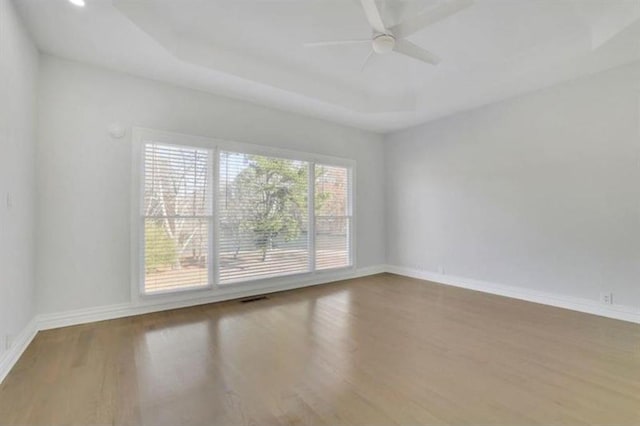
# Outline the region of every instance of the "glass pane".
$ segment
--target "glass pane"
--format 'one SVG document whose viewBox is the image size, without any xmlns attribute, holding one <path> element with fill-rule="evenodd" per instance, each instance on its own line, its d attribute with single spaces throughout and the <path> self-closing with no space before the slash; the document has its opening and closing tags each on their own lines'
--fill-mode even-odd
<svg viewBox="0 0 640 426">
<path fill-rule="evenodd" d="M 326 269 L 350 266 L 351 262 L 350 254 L 351 218 L 349 170 L 348 168 L 323 165 L 317 164 L 315 171 L 315 229 L 316 251 L 316 270 Z"/>
<path fill-rule="evenodd" d="M 144 216 L 200 216 L 211 215 L 211 201 L 209 187 L 209 152 L 202 149 L 155 144 L 145 144 L 145 161 Z"/>
<path fill-rule="evenodd" d="M 308 163 L 292 160 L 230 152 L 220 152 L 220 183 L 218 200 L 220 243 L 220 283 L 224 284 L 252 279 L 265 278 L 309 271 L 308 228 Z"/>
<path fill-rule="evenodd" d="M 344 267 L 351 265 L 350 254 L 350 218 L 345 216 L 341 217 L 316 217 L 316 270 Z"/>
<path fill-rule="evenodd" d="M 145 292 L 149 293 L 188 288 L 207 286 L 209 282 L 208 253 L 208 234 L 209 230 L 208 219 L 194 218 L 146 218 L 145 223 L 145 277 L 144 282 Z"/>
</svg>

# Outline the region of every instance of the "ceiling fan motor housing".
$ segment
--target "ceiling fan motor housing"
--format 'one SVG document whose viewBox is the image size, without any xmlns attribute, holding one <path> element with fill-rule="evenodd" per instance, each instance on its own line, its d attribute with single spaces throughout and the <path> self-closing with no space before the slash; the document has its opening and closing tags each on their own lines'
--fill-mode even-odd
<svg viewBox="0 0 640 426">
<path fill-rule="evenodd" d="M 395 46 L 395 42 L 396 42 L 395 38 L 391 35 L 387 34 L 382 34 L 373 38 L 372 42 L 372 46 L 374 51 L 379 54 L 384 54 L 392 52 Z"/>
</svg>

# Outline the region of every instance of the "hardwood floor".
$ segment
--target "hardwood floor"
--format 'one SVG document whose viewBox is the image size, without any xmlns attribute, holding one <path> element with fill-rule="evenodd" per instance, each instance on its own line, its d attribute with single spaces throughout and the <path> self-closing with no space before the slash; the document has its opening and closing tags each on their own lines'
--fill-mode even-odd
<svg viewBox="0 0 640 426">
<path fill-rule="evenodd" d="M 102 424 L 133 425 L 362 425 L 481 424 L 485 425 L 574 424 L 640 425 L 640 325 L 385 274 L 332 284 L 270 295 L 268 300 L 245 304 L 234 301 L 48 331 L 39 334 L 0 388 L 0 425 Z"/>
</svg>

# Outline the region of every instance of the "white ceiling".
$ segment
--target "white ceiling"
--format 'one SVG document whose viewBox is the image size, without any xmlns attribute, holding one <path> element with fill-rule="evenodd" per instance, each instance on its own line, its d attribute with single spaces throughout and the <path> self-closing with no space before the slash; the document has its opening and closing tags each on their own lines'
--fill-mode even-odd
<svg viewBox="0 0 640 426">
<path fill-rule="evenodd" d="M 305 49 L 303 43 L 312 41 L 367 38 L 372 35 L 358 0 L 88 0 L 85 8 L 74 7 L 66 0 L 15 0 L 41 51 L 134 74 L 314 116 L 378 132 L 390 132 L 463 110 L 616 66 L 640 60 L 640 0 L 476 0 L 473 6 L 410 37 L 412 41 L 443 58 L 439 66 L 432 66 L 395 54 L 374 57 L 363 71 L 359 70 L 371 48 L 368 44 Z M 387 27 L 445 0 L 378 0 Z"/>
</svg>

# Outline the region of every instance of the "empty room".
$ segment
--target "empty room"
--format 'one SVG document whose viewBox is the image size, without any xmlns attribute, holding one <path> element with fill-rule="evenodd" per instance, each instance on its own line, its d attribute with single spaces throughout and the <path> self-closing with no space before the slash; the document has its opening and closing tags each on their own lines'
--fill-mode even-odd
<svg viewBox="0 0 640 426">
<path fill-rule="evenodd" d="M 0 426 L 89 425 L 206 426 L 261 425 L 575 425 L 640 426 L 640 0 L 0 0 Z"/>
</svg>

